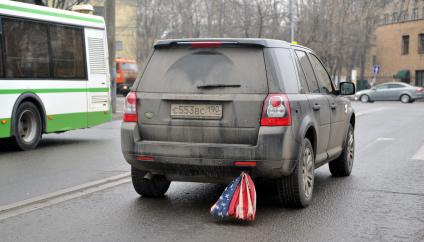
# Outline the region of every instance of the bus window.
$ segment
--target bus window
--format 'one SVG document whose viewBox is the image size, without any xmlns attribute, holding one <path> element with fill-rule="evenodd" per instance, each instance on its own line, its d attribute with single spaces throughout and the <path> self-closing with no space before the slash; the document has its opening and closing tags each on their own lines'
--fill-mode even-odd
<svg viewBox="0 0 424 242">
<path fill-rule="evenodd" d="M 4 77 L 3 66 L 3 58 L 2 47 L 3 45 L 1 35 L 0 33 L 0 77 Z M 1 25 L 0 27 L 1 29 Z"/>
<path fill-rule="evenodd" d="M 82 29 L 78 28 L 67 27 L 61 26 L 56 26 L 52 25 L 50 28 L 50 35 L 52 55 L 53 73 L 53 78 L 64 78 L 85 79 L 85 66 L 84 55 L 83 38 Z"/>
<path fill-rule="evenodd" d="M 50 70 L 47 26 L 48 25 L 29 21 L 6 19 L 2 19 L 4 40 L 5 40 L 4 45 L 6 66 L 6 78 L 48 78 L 50 75 Z"/>
</svg>

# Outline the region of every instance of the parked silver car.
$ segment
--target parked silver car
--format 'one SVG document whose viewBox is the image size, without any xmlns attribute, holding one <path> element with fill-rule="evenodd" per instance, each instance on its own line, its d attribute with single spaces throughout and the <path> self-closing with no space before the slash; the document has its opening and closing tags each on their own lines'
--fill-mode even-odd
<svg viewBox="0 0 424 242">
<path fill-rule="evenodd" d="M 424 99 L 424 87 L 418 87 L 412 86 L 408 84 L 399 82 L 391 82 L 387 83 L 380 84 L 370 89 L 360 91 L 355 94 L 355 100 L 359 100 L 364 103 L 368 102 L 381 101 L 400 101 L 403 103 L 409 103 L 413 102 L 418 99 Z"/>
</svg>

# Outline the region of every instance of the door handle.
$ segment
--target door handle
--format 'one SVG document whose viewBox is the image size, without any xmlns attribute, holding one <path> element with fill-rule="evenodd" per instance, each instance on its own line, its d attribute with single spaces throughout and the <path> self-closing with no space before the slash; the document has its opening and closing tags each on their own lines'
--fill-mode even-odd
<svg viewBox="0 0 424 242">
<path fill-rule="evenodd" d="M 315 111 L 319 111 L 320 109 L 320 105 L 318 104 L 314 104 L 313 107 L 314 112 Z"/>
<path fill-rule="evenodd" d="M 334 103 L 330 105 L 331 109 L 334 110 L 336 109 L 336 103 L 335 105 Z"/>
</svg>

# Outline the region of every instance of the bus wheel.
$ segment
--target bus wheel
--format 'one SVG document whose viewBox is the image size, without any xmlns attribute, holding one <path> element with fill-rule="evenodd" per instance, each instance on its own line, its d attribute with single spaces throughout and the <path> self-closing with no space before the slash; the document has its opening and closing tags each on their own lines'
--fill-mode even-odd
<svg viewBox="0 0 424 242">
<path fill-rule="evenodd" d="M 23 102 L 18 108 L 15 116 L 13 119 L 14 142 L 19 150 L 28 150 L 33 149 L 37 146 L 41 139 L 42 131 L 42 125 L 40 113 L 37 108 L 33 103 L 29 102 Z"/>
</svg>

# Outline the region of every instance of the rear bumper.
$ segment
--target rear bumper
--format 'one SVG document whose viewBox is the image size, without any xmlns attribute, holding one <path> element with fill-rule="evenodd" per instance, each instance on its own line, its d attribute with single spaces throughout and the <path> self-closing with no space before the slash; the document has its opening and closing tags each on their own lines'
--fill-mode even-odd
<svg viewBox="0 0 424 242">
<path fill-rule="evenodd" d="M 191 143 L 156 141 L 143 141 L 140 137 L 138 127 L 136 123 L 122 123 L 121 134 L 121 139 L 122 151 L 127 162 L 137 169 L 148 171 L 154 174 L 159 174 L 164 175 L 170 180 L 209 182 L 226 182 L 232 179 L 236 176 L 243 170 L 250 170 L 253 177 L 276 178 L 289 175 L 292 171 L 296 162 L 299 146 L 292 133 L 291 127 L 260 127 L 257 145 L 222 144 L 208 143 Z M 234 164 L 235 161 L 256 161 L 256 167 L 239 167 Z M 140 156 L 151 156 L 155 160 L 145 161 L 136 160 Z"/>
</svg>

